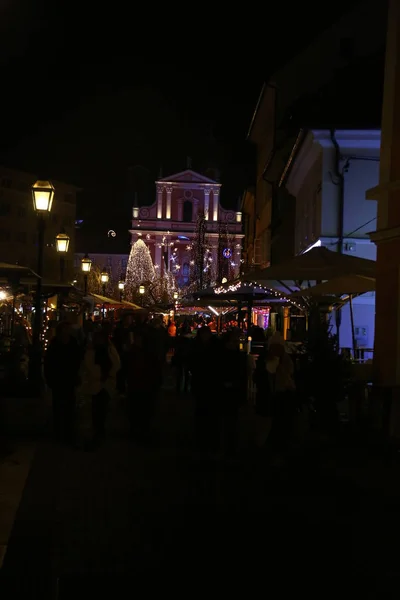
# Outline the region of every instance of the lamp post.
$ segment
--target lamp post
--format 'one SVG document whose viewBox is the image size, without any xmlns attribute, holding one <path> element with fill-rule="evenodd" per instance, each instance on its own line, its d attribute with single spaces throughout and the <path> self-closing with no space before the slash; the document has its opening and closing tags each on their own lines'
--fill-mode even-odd
<svg viewBox="0 0 400 600">
<path fill-rule="evenodd" d="M 56 236 L 56 249 L 60 256 L 60 280 L 62 283 L 64 279 L 65 265 L 65 256 L 69 249 L 70 237 L 66 234 L 65 230 L 61 230 L 63 231 Z"/>
<path fill-rule="evenodd" d="M 85 254 L 85 255 L 81 260 L 81 269 L 83 273 L 84 277 L 84 296 L 87 296 L 88 290 L 88 275 L 90 272 L 92 264 L 92 261 L 88 255 L 89 254 Z"/>
<path fill-rule="evenodd" d="M 37 391 L 40 391 L 42 352 L 41 343 L 42 305 L 41 299 L 42 291 L 43 261 L 44 238 L 45 228 L 45 216 L 51 212 L 55 191 L 53 185 L 48 181 L 37 181 L 32 187 L 32 194 L 33 206 L 38 218 L 37 222 L 38 232 L 37 278 L 35 301 L 35 311 L 32 336 L 32 359 L 30 362 L 30 378 L 37 387 Z"/>
<path fill-rule="evenodd" d="M 103 296 L 107 295 L 106 294 L 106 286 L 109 280 L 109 274 L 106 268 L 107 267 L 104 267 L 101 273 L 100 277 L 101 279 Z"/>
<path fill-rule="evenodd" d="M 120 302 L 122 302 L 123 298 L 124 289 L 125 285 L 125 280 L 122 278 L 121 278 L 118 283 L 118 286 L 120 298 Z"/>
<path fill-rule="evenodd" d="M 101 273 L 100 277 L 101 279 L 103 296 L 107 295 L 106 294 L 106 286 L 109 280 L 109 274 L 106 268 L 107 267 L 104 267 Z M 102 311 L 103 313 L 103 321 L 105 317 L 105 303 L 103 303 Z"/>
<path fill-rule="evenodd" d="M 140 285 L 139 288 L 139 293 L 141 296 L 141 305 L 143 308 L 143 298 L 145 291 L 145 287 L 144 285 Z"/>
</svg>

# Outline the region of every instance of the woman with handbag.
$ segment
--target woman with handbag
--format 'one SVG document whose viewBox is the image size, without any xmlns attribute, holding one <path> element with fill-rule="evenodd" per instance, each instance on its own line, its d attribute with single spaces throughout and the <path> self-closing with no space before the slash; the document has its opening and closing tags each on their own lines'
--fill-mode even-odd
<svg viewBox="0 0 400 600">
<path fill-rule="evenodd" d="M 92 398 L 92 416 L 93 440 L 89 447 L 96 447 L 100 445 L 105 438 L 106 424 L 106 419 L 109 408 L 111 396 L 115 393 L 116 385 L 116 377 L 120 367 L 120 361 L 118 353 L 115 347 L 109 340 L 105 332 L 100 330 L 93 333 L 93 341 L 88 341 L 86 348 L 83 367 L 90 394 Z"/>
</svg>

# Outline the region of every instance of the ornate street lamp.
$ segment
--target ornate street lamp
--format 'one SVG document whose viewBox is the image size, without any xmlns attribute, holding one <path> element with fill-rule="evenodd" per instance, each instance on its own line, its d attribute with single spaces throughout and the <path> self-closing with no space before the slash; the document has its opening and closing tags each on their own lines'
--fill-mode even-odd
<svg viewBox="0 0 400 600">
<path fill-rule="evenodd" d="M 66 233 L 64 229 L 63 231 L 56 236 L 56 249 L 60 256 L 60 277 L 61 283 L 64 279 L 65 263 L 65 255 L 68 251 L 69 248 L 70 238 Z"/>
<path fill-rule="evenodd" d="M 34 209 L 37 214 L 43 214 L 50 213 L 52 208 L 52 202 L 53 204 L 55 190 L 52 184 L 48 181 L 37 181 L 32 187 L 32 196 Z"/>
<path fill-rule="evenodd" d="M 88 290 L 88 275 L 91 271 L 92 261 L 88 255 L 89 254 L 85 254 L 85 255 L 81 260 L 81 269 L 83 273 L 84 277 L 84 296 L 87 296 Z"/>
<path fill-rule="evenodd" d="M 120 296 L 120 302 L 122 302 L 124 289 L 125 285 L 125 280 L 121 278 L 118 283 L 118 287 Z"/>
<path fill-rule="evenodd" d="M 176 301 L 178 298 L 178 292 L 176 291 L 174 291 L 173 296 L 174 300 Z"/>
<path fill-rule="evenodd" d="M 36 387 L 38 392 L 40 388 L 42 360 L 41 334 L 42 316 L 42 287 L 43 265 L 44 236 L 45 230 L 45 215 L 51 213 L 55 190 L 52 184 L 48 181 L 38 181 L 31 187 L 32 194 L 33 206 L 38 218 L 37 222 L 38 234 L 37 278 L 35 301 L 35 311 L 32 336 L 32 359 L 30 362 L 30 378 Z"/>
<path fill-rule="evenodd" d="M 107 295 L 106 294 L 106 287 L 109 280 L 109 274 L 106 268 L 107 267 L 104 267 L 101 273 L 100 278 L 101 279 L 103 296 Z M 103 321 L 105 317 L 105 303 L 103 303 L 102 311 L 103 313 Z"/>
<path fill-rule="evenodd" d="M 107 267 L 104 267 L 101 273 L 100 277 L 102 285 L 103 296 L 107 295 L 106 294 L 106 288 L 107 284 L 109 281 L 109 274 L 106 268 Z"/>
</svg>

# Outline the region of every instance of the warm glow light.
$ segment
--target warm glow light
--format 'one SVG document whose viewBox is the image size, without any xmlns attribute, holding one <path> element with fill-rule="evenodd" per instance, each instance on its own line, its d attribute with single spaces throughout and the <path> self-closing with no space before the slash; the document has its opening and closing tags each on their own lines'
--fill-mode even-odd
<svg viewBox="0 0 400 600">
<path fill-rule="evenodd" d="M 6 297 L 6 292 L 4 290 L 0 290 L 0 300 L 4 300 Z"/>
<path fill-rule="evenodd" d="M 92 261 L 87 254 L 81 259 L 81 268 L 84 273 L 89 273 L 91 269 L 92 263 Z"/>
<path fill-rule="evenodd" d="M 49 181 L 37 181 L 32 187 L 32 194 L 34 210 L 39 213 L 49 213 L 51 212 L 55 189 Z"/>
<path fill-rule="evenodd" d="M 178 292 L 176 291 L 173 293 L 173 297 L 175 300 L 178 299 Z"/>
<path fill-rule="evenodd" d="M 64 231 L 56 236 L 56 246 L 57 252 L 62 253 L 67 253 L 68 251 L 70 240 L 70 238 Z"/>
<path fill-rule="evenodd" d="M 120 280 L 118 284 L 118 289 L 122 291 L 123 290 L 125 286 L 125 282 L 124 280 Z"/>
<path fill-rule="evenodd" d="M 104 268 L 100 276 L 102 284 L 107 284 L 109 280 L 109 275 L 106 269 L 107 268 Z"/>
<path fill-rule="evenodd" d="M 139 288 L 139 292 L 140 294 L 144 294 L 145 292 L 145 287 L 142 285 L 140 285 Z"/>
</svg>

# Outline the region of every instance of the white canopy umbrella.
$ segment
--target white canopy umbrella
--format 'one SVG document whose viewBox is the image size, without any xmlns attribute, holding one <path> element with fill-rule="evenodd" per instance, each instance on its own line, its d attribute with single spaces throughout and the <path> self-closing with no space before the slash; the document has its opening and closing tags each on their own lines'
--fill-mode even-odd
<svg viewBox="0 0 400 600">
<path fill-rule="evenodd" d="M 322 281 L 327 280 L 347 274 L 353 274 L 362 275 L 368 277 L 375 277 L 376 269 L 376 265 L 375 261 L 361 258 L 350 255 L 332 251 L 324 247 L 316 247 L 305 253 L 297 256 L 290 260 L 261 270 L 252 272 L 242 277 L 242 281 L 261 282 L 270 280 L 287 281 Z"/>
<path fill-rule="evenodd" d="M 356 342 L 355 339 L 354 323 L 353 304 L 353 295 L 359 295 L 370 292 L 375 291 L 376 287 L 376 278 L 359 275 L 343 275 L 317 285 L 294 292 L 290 297 L 319 297 L 334 296 L 337 298 L 347 294 L 349 297 L 350 315 L 352 332 L 353 350 L 353 356 L 355 353 Z"/>
<path fill-rule="evenodd" d="M 319 297 L 329 295 L 340 296 L 345 294 L 352 295 L 358 295 L 370 292 L 375 291 L 376 287 L 376 279 L 373 277 L 368 277 L 360 275 L 343 275 L 322 283 L 297 291 L 291 294 L 290 297 Z"/>
</svg>

